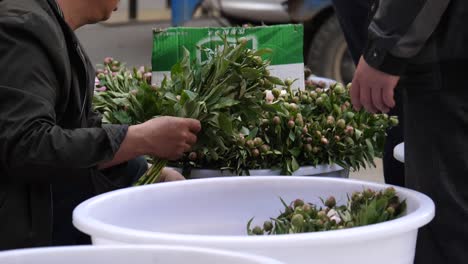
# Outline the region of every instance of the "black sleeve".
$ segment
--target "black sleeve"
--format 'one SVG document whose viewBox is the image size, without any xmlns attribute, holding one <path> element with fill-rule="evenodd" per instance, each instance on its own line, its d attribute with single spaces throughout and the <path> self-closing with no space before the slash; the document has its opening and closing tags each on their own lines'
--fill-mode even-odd
<svg viewBox="0 0 468 264">
<path fill-rule="evenodd" d="M 399 75 L 404 72 L 408 60 L 416 55 L 423 47 L 438 25 L 441 18 L 450 2 L 450 0 L 382 0 L 375 3 L 374 8 L 375 14 L 370 24 L 369 29 L 368 42 L 363 55 L 367 63 L 373 67 L 387 73 L 395 75 Z"/>
<path fill-rule="evenodd" d="M 99 163 L 112 159 L 126 133 L 126 127 L 111 125 L 101 127 L 70 129 L 64 129 L 56 124 L 55 104 L 60 100 L 57 96 L 60 86 L 57 77 L 57 70 L 51 62 L 43 35 L 48 33 L 41 31 L 41 21 L 29 14 L 25 14 L 14 17 L 0 17 L 0 158 L 1 166 L 7 171 L 13 172 L 9 177 L 29 177 L 34 174 L 41 175 L 65 173 L 63 169 L 67 168 L 68 174 L 73 175 L 87 172 Z"/>
</svg>

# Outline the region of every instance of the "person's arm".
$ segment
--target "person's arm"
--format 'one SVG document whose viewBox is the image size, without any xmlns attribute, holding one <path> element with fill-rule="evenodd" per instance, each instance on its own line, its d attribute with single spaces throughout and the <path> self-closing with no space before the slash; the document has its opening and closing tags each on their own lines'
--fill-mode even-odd
<svg viewBox="0 0 468 264">
<path fill-rule="evenodd" d="M 415 56 L 424 46 L 437 27 L 441 18 L 451 0 L 381 0 L 376 7 L 375 14 L 369 27 L 368 43 L 356 71 L 351 90 L 352 101 L 355 108 L 359 109 L 363 106 L 369 111 L 374 112 L 381 111 L 386 112 L 390 108 L 394 106 L 393 91 L 399 80 L 399 76 L 405 71 L 409 59 Z"/>
<path fill-rule="evenodd" d="M 194 120 L 171 118 L 156 118 L 129 130 L 137 133 L 127 133 L 127 126 L 115 125 L 105 125 L 101 127 L 69 129 L 62 128 L 57 124 L 56 109 L 59 100 L 63 100 L 60 94 L 64 88 L 58 79 L 56 66 L 51 58 L 46 33 L 39 31 L 41 22 L 40 18 L 31 19 L 31 14 L 25 14 L 15 17 L 0 17 L 0 99 L 0 162 L 3 169 L 8 172 L 8 181 L 48 181 L 59 176 L 64 178 L 90 174 L 90 170 L 99 165 L 104 167 L 120 163 L 141 154 L 148 154 L 170 159 L 180 156 L 185 151 L 196 141 L 195 133 L 200 130 L 199 122 Z"/>
</svg>

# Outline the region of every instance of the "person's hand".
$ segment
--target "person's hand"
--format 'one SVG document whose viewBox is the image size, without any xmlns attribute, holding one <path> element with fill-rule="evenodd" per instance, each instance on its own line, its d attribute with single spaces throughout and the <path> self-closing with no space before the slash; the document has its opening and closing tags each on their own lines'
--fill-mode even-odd
<svg viewBox="0 0 468 264">
<path fill-rule="evenodd" d="M 375 113 L 380 111 L 385 113 L 395 106 L 394 95 L 394 90 L 400 78 L 401 77 L 388 74 L 380 71 L 369 66 L 365 60 L 361 57 L 352 82 L 351 91 L 351 99 L 355 110 L 360 110 L 363 106 L 368 112 Z"/>
<path fill-rule="evenodd" d="M 138 148 L 142 149 L 143 154 L 150 155 L 169 160 L 175 160 L 181 157 L 183 153 L 189 151 L 192 145 L 196 143 L 197 139 L 196 135 L 201 129 L 201 125 L 198 120 L 185 118 L 171 117 L 164 116 L 152 119 L 144 123 L 128 128 L 135 132 L 139 139 Z"/>
<path fill-rule="evenodd" d="M 163 168 L 163 170 L 161 172 L 161 182 L 165 182 L 178 181 L 185 180 L 185 177 L 177 171 L 173 169 L 169 168 Z"/>
</svg>

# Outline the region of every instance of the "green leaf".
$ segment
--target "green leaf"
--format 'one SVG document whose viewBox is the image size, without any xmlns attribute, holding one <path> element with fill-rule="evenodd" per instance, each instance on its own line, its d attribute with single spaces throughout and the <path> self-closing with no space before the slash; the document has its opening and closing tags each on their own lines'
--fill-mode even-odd
<svg viewBox="0 0 468 264">
<path fill-rule="evenodd" d="M 280 85 L 283 86 L 285 85 L 283 81 L 280 79 L 276 77 L 272 76 L 266 76 L 267 80 L 276 85 Z"/>
<path fill-rule="evenodd" d="M 247 68 L 242 68 L 241 71 L 242 76 L 249 80 L 253 80 L 257 79 L 261 77 L 261 72 L 258 70 L 252 68 L 246 67 Z"/>
<path fill-rule="evenodd" d="M 220 98 L 218 102 L 213 106 L 209 109 L 211 109 L 211 111 L 220 109 L 232 107 L 233 106 L 239 104 L 239 101 L 229 98 Z"/>
<path fill-rule="evenodd" d="M 292 157 L 298 157 L 301 153 L 302 151 L 298 148 L 294 148 L 287 151 L 290 153 L 292 153 L 290 154 L 294 156 Z"/>
<path fill-rule="evenodd" d="M 126 112 L 122 111 L 119 111 L 112 113 L 112 116 L 121 124 L 131 124 L 132 122 L 131 118 L 130 117 Z"/>
<path fill-rule="evenodd" d="M 223 113 L 220 113 L 218 117 L 219 124 L 221 129 L 227 134 L 229 135 L 233 133 L 232 125 L 232 121 L 229 117 L 229 116 Z"/>
<path fill-rule="evenodd" d="M 244 135 L 249 135 L 250 134 L 250 130 L 248 128 L 244 127 L 243 126 L 240 130 L 240 134 L 241 133 Z"/>
<path fill-rule="evenodd" d="M 293 156 L 292 155 L 291 166 L 292 172 L 297 171 L 299 168 L 300 167 L 295 157 Z"/>
<path fill-rule="evenodd" d="M 247 140 L 252 139 L 256 137 L 259 129 L 257 128 L 259 127 L 255 127 L 255 128 L 251 130 L 248 137 L 247 136 Z"/>
<path fill-rule="evenodd" d="M 357 129 L 355 129 L 355 135 L 357 140 L 359 140 L 361 137 L 363 133 L 361 130 Z"/>
<path fill-rule="evenodd" d="M 198 94 L 189 90 L 184 90 L 182 93 L 182 99 L 189 100 L 195 100 L 198 96 Z"/>
<path fill-rule="evenodd" d="M 295 133 L 292 129 L 289 134 L 289 139 L 292 141 L 294 141 L 296 137 Z"/>
<path fill-rule="evenodd" d="M 277 114 L 284 117 L 289 116 L 289 113 L 285 108 L 282 102 L 274 102 L 276 103 L 268 104 L 263 104 L 262 107 L 263 110 L 269 112 Z"/>
<path fill-rule="evenodd" d="M 371 139 L 367 139 L 365 140 L 370 156 L 373 158 L 375 156 L 374 149 L 372 144 L 370 140 Z"/>
</svg>

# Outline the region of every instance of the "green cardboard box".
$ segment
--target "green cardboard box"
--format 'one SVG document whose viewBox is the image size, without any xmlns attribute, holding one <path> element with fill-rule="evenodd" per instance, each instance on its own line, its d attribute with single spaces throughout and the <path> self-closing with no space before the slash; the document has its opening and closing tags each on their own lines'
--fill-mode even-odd
<svg viewBox="0 0 468 264">
<path fill-rule="evenodd" d="M 270 69 L 271 75 L 284 79 L 288 78 L 297 79 L 294 85 L 295 88 L 304 89 L 303 38 L 303 26 L 299 24 L 288 24 L 286 25 L 263 26 L 246 28 L 242 27 L 204 28 L 174 27 L 162 30 L 160 29 L 154 30 L 153 47 L 152 55 L 153 83 L 158 86 L 166 75 L 170 78 L 170 71 L 173 65 L 179 61 L 183 53 L 183 47 L 187 48 L 190 52 L 193 60 L 195 60 L 199 63 L 209 59 L 198 47 L 222 48 L 223 42 L 219 36 L 227 36 L 228 43 L 236 43 L 237 38 L 244 37 L 248 40 L 249 48 L 254 49 L 270 48 L 273 52 L 263 57 L 271 60 L 271 65 Z"/>
</svg>

